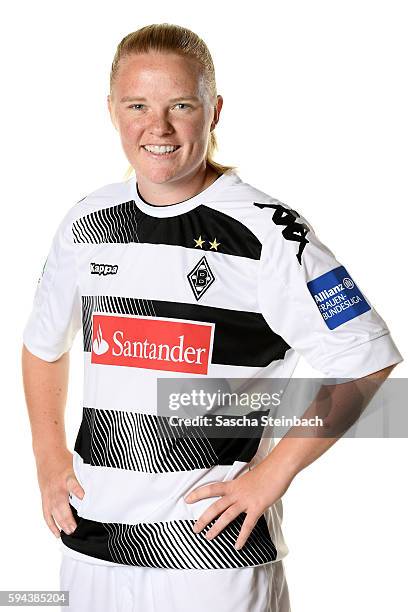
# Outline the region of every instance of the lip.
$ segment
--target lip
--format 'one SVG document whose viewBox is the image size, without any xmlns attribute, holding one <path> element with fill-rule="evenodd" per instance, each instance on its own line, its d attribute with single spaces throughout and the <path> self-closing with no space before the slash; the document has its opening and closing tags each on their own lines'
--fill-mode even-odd
<svg viewBox="0 0 408 612">
<path fill-rule="evenodd" d="M 182 146 L 177 144 L 178 143 L 146 143 L 140 146 L 143 146 L 141 147 L 150 146 L 174 146 L 178 147 Z"/>
<path fill-rule="evenodd" d="M 161 153 L 153 153 L 149 151 L 148 151 L 143 147 L 147 145 L 141 145 L 142 151 L 146 154 L 152 158 L 157 159 L 169 159 L 177 154 L 177 152 L 181 149 L 181 145 L 167 145 L 170 146 L 175 146 L 179 147 L 174 151 L 169 153 L 159 154 Z M 154 145 L 157 146 L 167 146 L 165 145 Z M 147 143 L 148 145 L 153 143 Z"/>
</svg>

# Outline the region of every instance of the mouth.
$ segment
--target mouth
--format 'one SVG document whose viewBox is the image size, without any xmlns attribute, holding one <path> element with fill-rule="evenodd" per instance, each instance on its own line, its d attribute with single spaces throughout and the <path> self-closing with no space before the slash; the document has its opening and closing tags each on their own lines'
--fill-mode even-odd
<svg viewBox="0 0 408 612">
<path fill-rule="evenodd" d="M 164 159 L 174 156 L 181 147 L 181 145 L 150 145 L 148 144 L 141 147 L 150 157 Z"/>
</svg>

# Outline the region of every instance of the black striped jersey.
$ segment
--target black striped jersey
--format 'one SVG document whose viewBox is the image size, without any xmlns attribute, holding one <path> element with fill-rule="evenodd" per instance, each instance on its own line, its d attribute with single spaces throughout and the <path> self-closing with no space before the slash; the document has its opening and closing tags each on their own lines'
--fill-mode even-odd
<svg viewBox="0 0 408 612">
<path fill-rule="evenodd" d="M 61 531 L 61 546 L 67 554 L 97 563 L 185 569 L 210 569 L 254 566 L 281 560 L 288 551 L 281 529 L 282 505 L 280 499 L 261 516 L 242 550 L 233 547 L 245 515 L 239 515 L 212 541 L 204 537 L 214 520 L 198 535 L 191 530 L 194 523 L 215 498 L 187 504 L 183 497 L 199 485 L 236 478 L 269 454 L 273 441 L 261 435 L 256 439 L 243 438 L 231 444 L 214 439 L 159 436 L 159 428 L 166 427 L 166 417 L 157 412 L 157 382 L 159 378 L 210 377 L 215 379 L 291 377 L 300 355 L 326 377 L 359 378 L 402 360 L 386 325 L 344 267 L 317 237 L 309 223 L 292 208 L 243 181 L 234 171 L 227 171 L 206 189 L 181 203 L 159 206 L 148 204 L 139 194 L 136 176 L 95 190 L 69 209 L 57 229 L 36 290 L 32 307 L 22 338 L 31 353 L 51 363 L 69 350 L 78 331 L 82 327 L 84 367 L 83 411 L 73 453 L 75 474 L 86 492 L 82 500 L 70 494 L 69 503 L 78 526 L 70 536 Z"/>
</svg>

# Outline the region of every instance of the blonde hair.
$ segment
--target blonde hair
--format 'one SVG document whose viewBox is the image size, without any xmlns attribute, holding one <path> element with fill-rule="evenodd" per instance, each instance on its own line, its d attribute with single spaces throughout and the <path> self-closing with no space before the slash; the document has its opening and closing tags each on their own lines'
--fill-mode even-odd
<svg viewBox="0 0 408 612">
<path fill-rule="evenodd" d="M 217 94 L 214 64 L 208 48 L 204 41 L 192 31 L 184 27 L 167 23 L 148 25 L 126 35 L 118 45 L 113 59 L 110 76 L 110 91 L 111 95 L 121 59 L 132 54 L 140 54 L 152 51 L 168 53 L 177 53 L 195 59 L 199 63 L 211 99 L 216 100 Z M 227 166 L 214 161 L 213 157 L 218 148 L 216 136 L 213 129 L 209 137 L 206 155 L 206 163 L 221 174 L 229 170 L 235 170 L 237 166 Z M 134 169 L 130 165 L 125 175 L 125 180 L 130 177 Z"/>
</svg>

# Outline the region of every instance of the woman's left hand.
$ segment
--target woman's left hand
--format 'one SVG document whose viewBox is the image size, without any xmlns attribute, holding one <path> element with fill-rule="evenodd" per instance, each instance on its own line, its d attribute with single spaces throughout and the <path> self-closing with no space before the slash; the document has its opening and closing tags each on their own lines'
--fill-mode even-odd
<svg viewBox="0 0 408 612">
<path fill-rule="evenodd" d="M 195 533 L 199 533 L 214 519 L 219 516 L 217 520 L 207 533 L 206 538 L 210 540 L 215 537 L 234 519 L 242 512 L 246 513 L 246 517 L 243 523 L 235 545 L 237 550 L 243 547 L 259 518 L 267 508 L 274 504 L 287 490 L 294 476 L 280 473 L 276 466 L 272 469 L 269 461 L 264 461 L 240 476 L 232 480 L 213 483 L 198 487 L 192 491 L 184 498 L 187 503 L 193 503 L 206 498 L 221 497 L 208 507 L 195 523 L 193 529 Z"/>
</svg>

